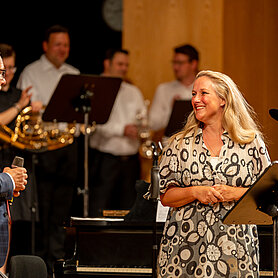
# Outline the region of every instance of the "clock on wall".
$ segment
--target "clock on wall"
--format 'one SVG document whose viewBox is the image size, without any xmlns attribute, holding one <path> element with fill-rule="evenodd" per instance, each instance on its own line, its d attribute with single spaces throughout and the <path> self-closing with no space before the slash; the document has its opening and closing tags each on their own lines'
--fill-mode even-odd
<svg viewBox="0 0 278 278">
<path fill-rule="evenodd" d="M 106 24 L 112 29 L 116 31 L 122 31 L 122 0 L 105 0 L 103 1 L 102 12 L 103 18 Z"/>
</svg>

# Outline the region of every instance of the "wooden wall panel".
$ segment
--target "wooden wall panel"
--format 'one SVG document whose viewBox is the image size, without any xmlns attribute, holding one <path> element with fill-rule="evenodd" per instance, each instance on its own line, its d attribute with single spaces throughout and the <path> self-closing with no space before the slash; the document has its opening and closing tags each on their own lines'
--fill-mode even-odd
<svg viewBox="0 0 278 278">
<path fill-rule="evenodd" d="M 224 3 L 224 57 L 223 66 L 224 72 L 231 76 L 238 85 L 248 101 L 254 108 L 258 114 L 260 123 L 262 124 L 263 130 L 268 140 L 268 144 L 272 160 L 278 160 L 278 123 L 270 117 L 268 111 L 272 108 L 278 108 L 278 98 L 275 89 L 278 79 L 278 68 L 277 70 L 278 56 L 277 48 L 278 42 L 278 1 L 274 0 L 268 0 L 264 1 L 258 0 L 235 0 L 231 1 L 227 0 Z"/>
<path fill-rule="evenodd" d="M 193 44 L 200 52 L 201 59 L 200 68 L 208 68 L 216 70 L 222 70 L 223 47 L 222 42 L 222 28 L 223 0 L 124 0 L 123 11 L 123 47 L 129 49 L 131 61 L 129 75 L 131 79 L 142 91 L 145 97 L 151 100 L 158 84 L 174 79 L 171 66 L 171 61 L 174 47 L 186 43 Z"/>
<path fill-rule="evenodd" d="M 278 1 L 274 0 L 267 0 L 264 4 L 264 54 L 263 52 L 264 60 L 264 89 L 262 93 L 262 97 L 267 100 L 265 102 L 266 108 L 263 112 L 261 116 L 262 121 L 264 129 L 269 141 L 269 147 L 272 160 L 278 160 L 278 121 L 276 121 L 269 116 L 268 111 L 269 109 L 274 108 L 278 109 L 278 94 L 276 89 L 278 82 L 278 53 L 277 49 L 278 43 Z M 258 100 L 258 105 L 260 105 Z"/>
</svg>

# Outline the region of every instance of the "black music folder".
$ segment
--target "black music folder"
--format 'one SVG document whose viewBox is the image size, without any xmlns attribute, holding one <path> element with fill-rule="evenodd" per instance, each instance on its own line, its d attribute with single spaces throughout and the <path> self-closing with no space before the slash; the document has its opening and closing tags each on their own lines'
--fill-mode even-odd
<svg viewBox="0 0 278 278">
<path fill-rule="evenodd" d="M 223 219 L 223 224 L 246 224 L 269 225 L 273 225 L 273 219 L 271 213 L 271 205 L 278 204 L 277 200 L 278 186 L 278 161 L 274 161 L 264 172 L 259 178 L 240 199 L 232 209 L 227 213 Z"/>
<path fill-rule="evenodd" d="M 80 101 L 80 96 L 84 90 L 88 90 L 92 92 L 92 97 L 89 99 L 92 112 L 89 115 L 89 123 L 95 122 L 98 124 L 103 124 L 107 122 L 122 81 L 122 78 L 100 76 L 96 75 L 88 75 L 86 74 L 76 75 L 67 74 L 62 76 L 48 104 L 42 117 L 44 121 L 50 121 L 55 120 L 58 122 L 66 122 L 71 123 L 75 122 L 80 123 L 84 123 L 84 113 L 77 111 L 76 107 Z"/>
<path fill-rule="evenodd" d="M 192 107 L 191 100 L 176 100 L 174 103 L 171 115 L 167 126 L 165 130 L 165 134 L 163 134 L 167 137 L 171 137 L 174 134 L 182 130 L 187 120 L 187 118 L 193 109 Z"/>
</svg>

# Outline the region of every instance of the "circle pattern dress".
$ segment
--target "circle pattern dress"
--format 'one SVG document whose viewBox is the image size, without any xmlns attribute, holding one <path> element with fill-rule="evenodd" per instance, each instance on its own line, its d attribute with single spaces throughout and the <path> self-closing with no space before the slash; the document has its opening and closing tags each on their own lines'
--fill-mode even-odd
<svg viewBox="0 0 278 278">
<path fill-rule="evenodd" d="M 211 206 L 203 204 L 196 200 L 182 207 L 170 209 L 165 225 L 161 242 L 158 260 L 158 277 L 194 277 L 198 278 L 205 277 L 209 278 L 222 277 L 236 278 L 241 277 L 250 278 L 259 276 L 259 254 L 257 229 L 255 225 L 224 225 L 221 220 L 226 213 L 234 206 L 234 202 L 217 203 Z M 257 136 L 252 143 L 243 145 L 234 143 L 226 131 L 222 135 L 223 145 L 217 163 L 210 163 L 211 156 L 203 141 L 202 129 L 199 129 L 195 137 L 191 135 L 184 138 L 176 137 L 170 145 L 164 150 L 160 166 L 160 188 L 161 194 L 165 193 L 169 186 L 185 187 L 194 186 L 211 186 L 217 184 L 224 184 L 233 186 L 250 187 L 257 179 L 270 164 L 270 159 L 263 141 Z"/>
</svg>

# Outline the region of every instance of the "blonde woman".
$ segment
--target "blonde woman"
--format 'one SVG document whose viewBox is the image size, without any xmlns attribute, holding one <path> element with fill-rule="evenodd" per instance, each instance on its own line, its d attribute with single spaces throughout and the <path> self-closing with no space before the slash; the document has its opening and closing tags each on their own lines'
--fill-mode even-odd
<svg viewBox="0 0 278 278">
<path fill-rule="evenodd" d="M 192 92 L 192 101 L 193 111 L 189 117 L 183 131 L 172 137 L 169 144 L 164 150 L 160 166 L 160 178 L 161 203 L 171 207 L 166 223 L 161 243 L 158 264 L 159 277 L 259 277 L 259 263 L 257 230 L 255 225 L 224 225 L 221 219 L 240 197 L 247 191 L 249 186 L 254 183 L 270 163 L 269 157 L 253 109 L 249 106 L 233 81 L 227 76 L 219 72 L 207 71 L 202 71 L 197 75 Z"/>
</svg>

